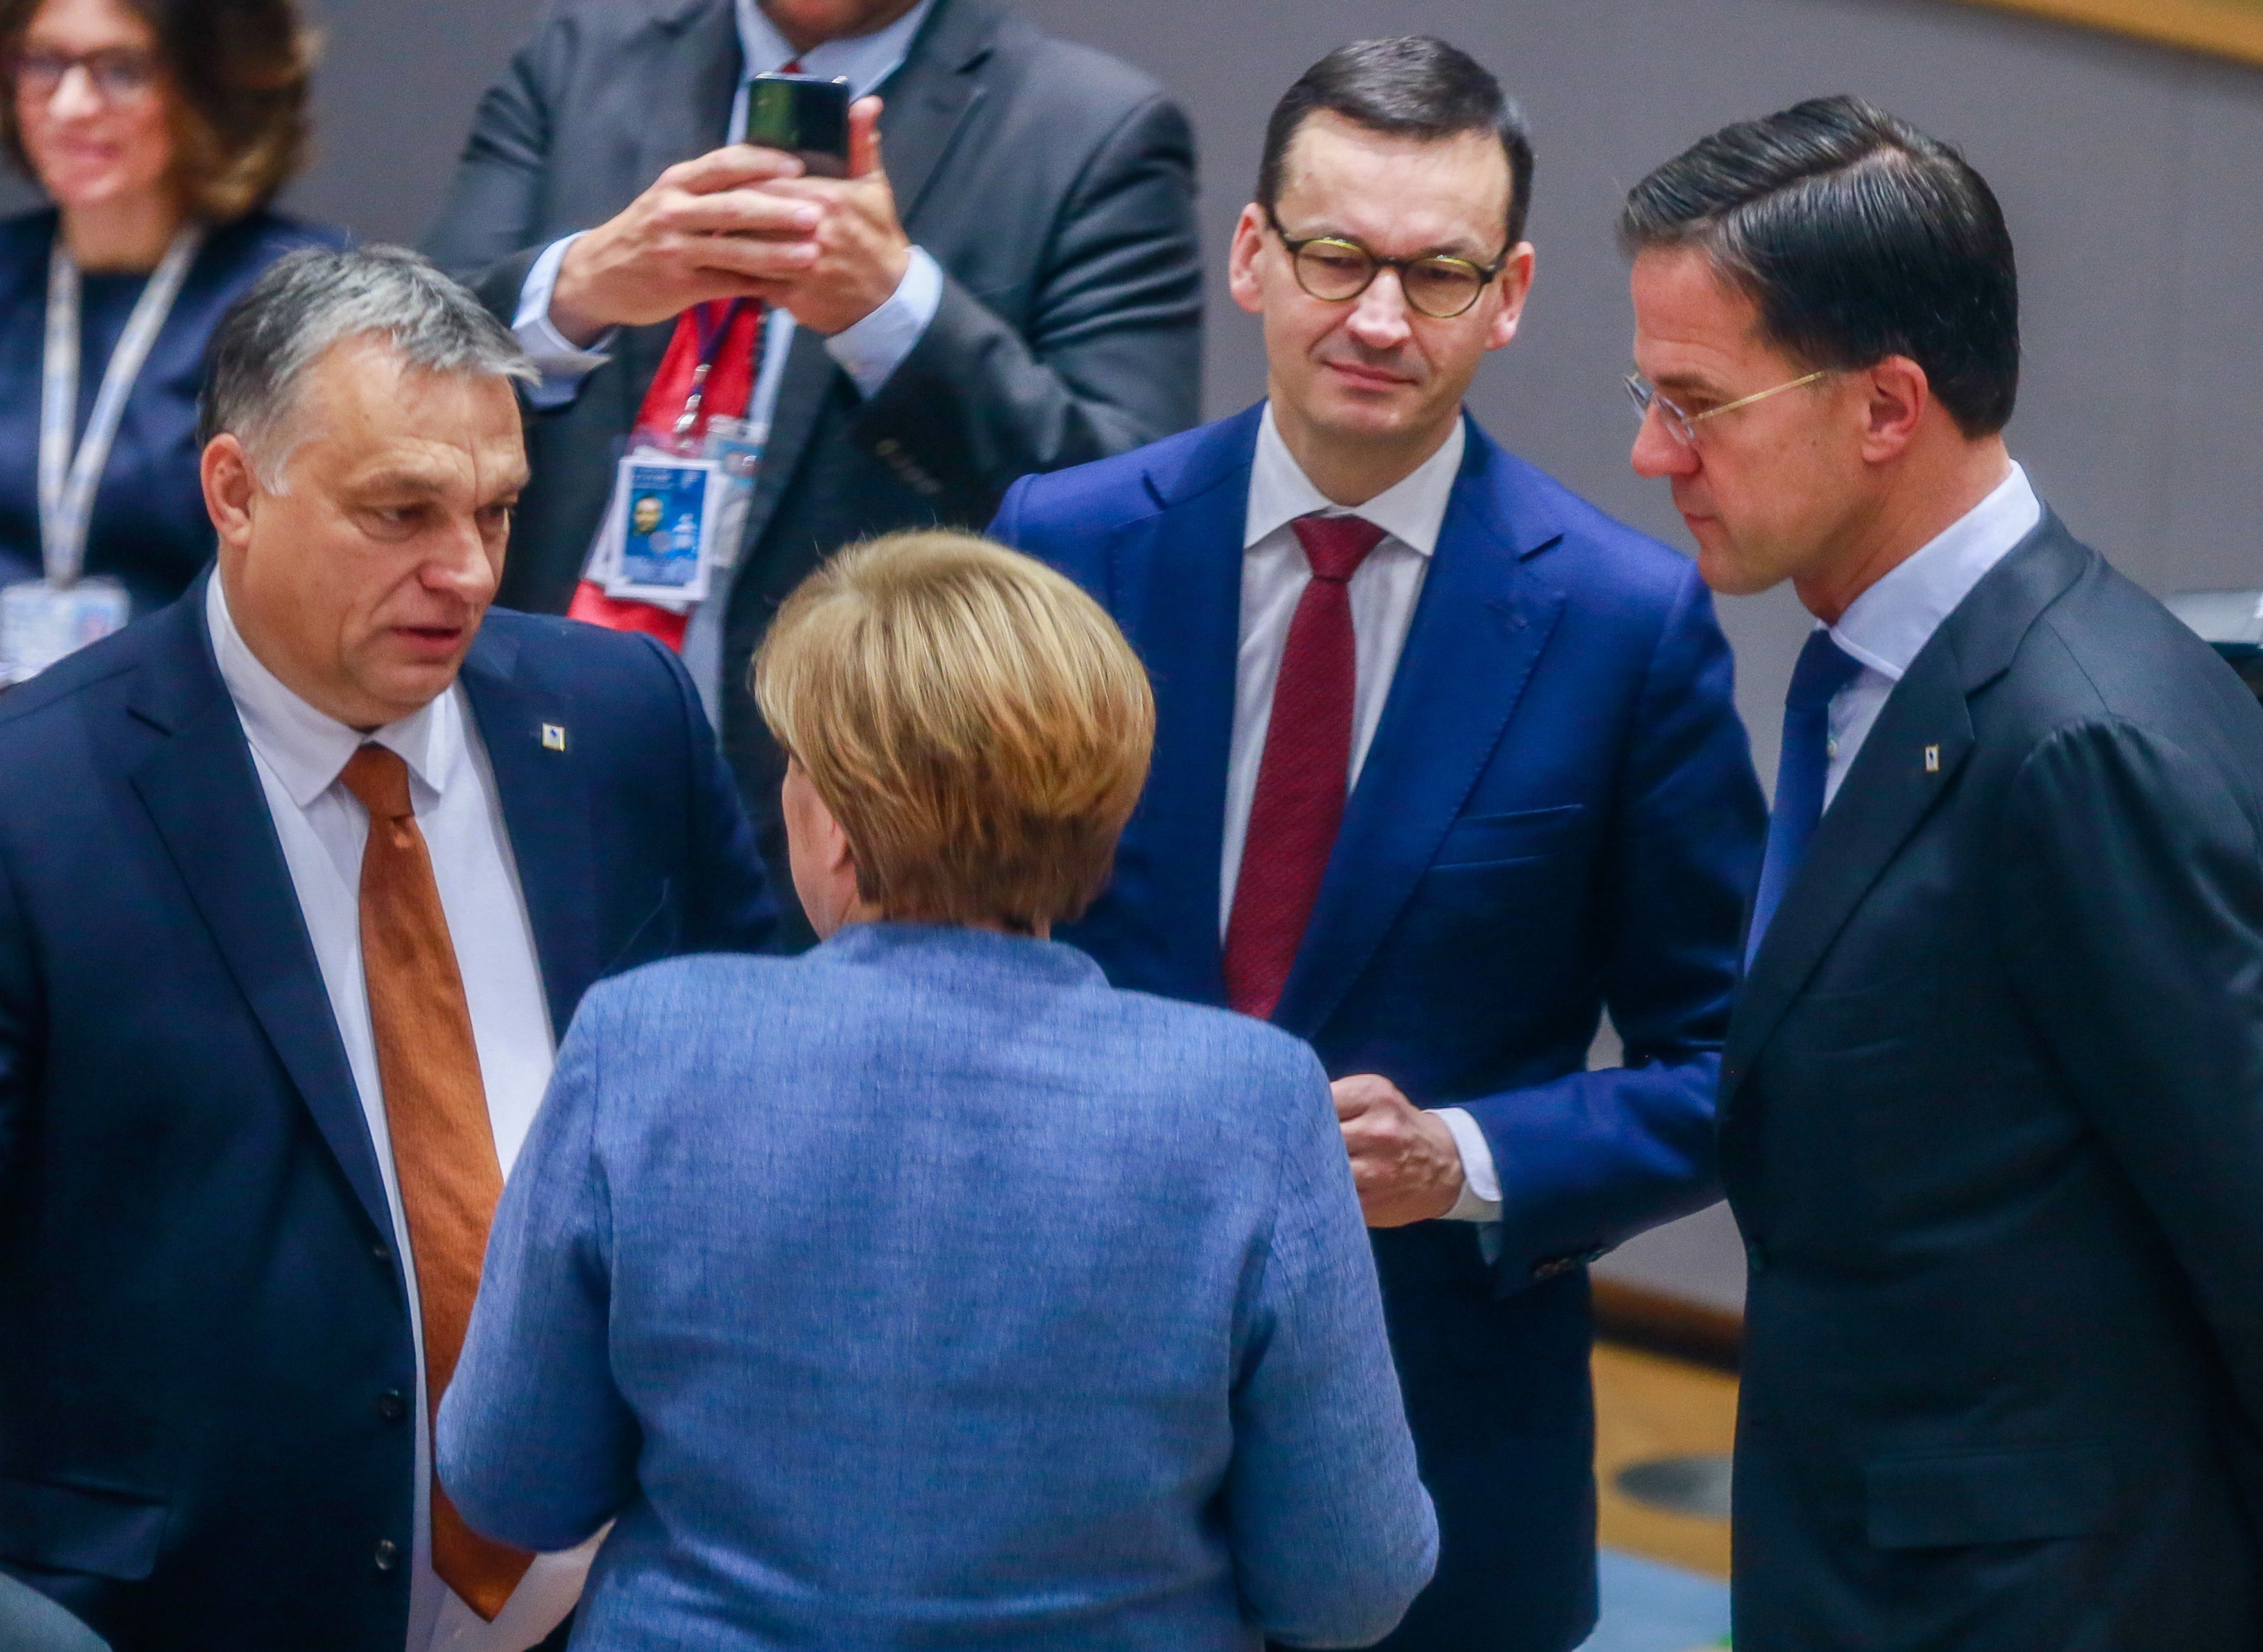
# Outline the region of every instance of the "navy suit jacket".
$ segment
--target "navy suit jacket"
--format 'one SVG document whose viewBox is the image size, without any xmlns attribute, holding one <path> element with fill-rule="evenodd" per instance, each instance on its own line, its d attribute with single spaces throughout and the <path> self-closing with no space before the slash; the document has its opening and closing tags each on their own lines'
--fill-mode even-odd
<svg viewBox="0 0 2263 1652">
<path fill-rule="evenodd" d="M 414 1444 L 403 1400 L 416 1392 L 410 1316 L 375 1150 L 245 736 L 212 656 L 199 581 L 182 601 L 0 699 L 0 1564 L 75 1610 L 121 1651 L 400 1652 L 406 1633 Z M 683 669 L 651 642 L 546 619 L 491 612 L 460 677 L 492 764 L 557 1032 L 599 977 L 680 952 L 757 946 L 774 922 L 748 830 Z M 566 729 L 566 750 L 546 749 L 542 725 Z"/>
<path fill-rule="evenodd" d="M 1752 1257 L 1736 1470 L 1735 1640 L 1740 1652 L 1858 1646 L 1873 1652 L 2252 1652 L 2263 1644 L 2263 714 L 2239 678 L 2158 605 L 2049 516 L 1945 620 L 1886 700 L 1758 949 L 1732 1021 L 1722 1079 L 1723 1173 Z"/>
<path fill-rule="evenodd" d="M 1390 1645 L 1557 1652 L 1583 1639 L 1594 1616 L 1587 1259 L 1634 1233 L 1715 1199 L 1713 1095 L 1735 975 L 1737 935 L 1764 830 L 1764 809 L 1732 695 L 1732 658 L 1692 563 L 1602 514 L 1490 440 L 1474 424 L 1399 668 L 1274 1022 L 1313 1043 L 1331 1076 L 1381 1073 L 1419 1105 L 1465 1106 L 1485 1131 L 1502 1180 L 1499 1258 L 1487 1264 L 1474 1225 L 1435 1221 L 1373 1235 L 1411 1419 L 1442 1521 L 1440 1575 Z M 1234 693 L 1245 512 L 1259 416 L 1254 409 L 1129 455 L 1016 484 L 991 532 L 1062 569 L 1109 608 L 1149 668 L 1159 704 L 1154 764 L 1106 894 L 1065 937 L 1093 953 L 1117 985 L 1222 1004 L 1219 872 Z M 1587 1072 L 1586 1057 L 1606 1006 L 1626 1048 L 1624 1069 Z"/>
</svg>

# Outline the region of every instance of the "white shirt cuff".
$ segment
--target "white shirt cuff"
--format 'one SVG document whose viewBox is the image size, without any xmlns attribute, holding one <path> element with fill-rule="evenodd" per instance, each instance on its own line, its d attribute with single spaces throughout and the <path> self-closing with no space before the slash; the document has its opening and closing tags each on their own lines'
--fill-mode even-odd
<svg viewBox="0 0 2263 1652">
<path fill-rule="evenodd" d="M 560 333 L 551 320 L 550 308 L 560 269 L 566 253 L 580 233 L 559 239 L 546 249 L 528 272 L 513 322 L 514 333 L 543 377 L 524 390 L 528 403 L 539 410 L 550 410 L 573 402 L 587 375 L 610 359 L 606 349 L 618 330 L 610 329 L 587 351 L 574 344 Z"/>
<path fill-rule="evenodd" d="M 1445 1124 L 1453 1135 L 1463 1163 L 1464 1188 L 1455 1206 L 1446 1214 L 1445 1220 L 1486 1222 L 1500 1221 L 1502 1214 L 1502 1202 L 1497 1168 L 1488 1142 L 1477 1121 L 1465 1109 L 1449 1107 L 1432 1110 L 1433 1115 Z"/>
<path fill-rule="evenodd" d="M 875 395 L 917 344 L 938 310 L 943 291 L 943 275 L 938 264 L 922 248 L 911 247 L 907 269 L 895 292 L 867 316 L 826 340 L 826 349 L 867 400 Z"/>
</svg>

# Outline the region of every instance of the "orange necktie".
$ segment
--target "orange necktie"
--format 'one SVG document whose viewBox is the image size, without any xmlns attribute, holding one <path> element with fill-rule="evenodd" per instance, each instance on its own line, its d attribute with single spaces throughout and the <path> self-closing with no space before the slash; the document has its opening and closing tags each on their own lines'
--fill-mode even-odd
<svg viewBox="0 0 2263 1652">
<path fill-rule="evenodd" d="M 427 847 L 414 815 L 406 764 L 395 752 L 364 744 L 346 764 L 342 779 L 372 817 L 360 873 L 360 924 L 367 997 L 400 1194 L 408 1229 L 421 1307 L 427 1394 L 435 1414 L 461 1352 L 479 1284 L 488 1233 L 502 1186 L 465 990 Z M 512 1593 L 532 1556 L 473 1532 L 449 1501 L 436 1473 L 430 1486 L 431 1561 L 438 1577 L 484 1619 L 491 1621 Z"/>
</svg>

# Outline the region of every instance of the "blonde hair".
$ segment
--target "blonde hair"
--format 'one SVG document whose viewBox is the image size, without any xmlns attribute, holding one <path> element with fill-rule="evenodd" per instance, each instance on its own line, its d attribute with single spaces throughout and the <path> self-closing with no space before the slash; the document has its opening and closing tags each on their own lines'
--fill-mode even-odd
<svg viewBox="0 0 2263 1652">
<path fill-rule="evenodd" d="M 936 923 L 998 922 L 1023 932 L 1080 916 L 1110 879 L 1117 840 L 1146 782 L 1153 734 L 1154 702 L 1144 669 L 1106 612 L 1067 579 L 1033 560 L 966 533 L 915 530 L 846 548 L 801 583 L 778 612 L 753 667 L 753 692 L 770 728 L 842 829 L 855 858 L 859 894 L 892 920 Z"/>
</svg>

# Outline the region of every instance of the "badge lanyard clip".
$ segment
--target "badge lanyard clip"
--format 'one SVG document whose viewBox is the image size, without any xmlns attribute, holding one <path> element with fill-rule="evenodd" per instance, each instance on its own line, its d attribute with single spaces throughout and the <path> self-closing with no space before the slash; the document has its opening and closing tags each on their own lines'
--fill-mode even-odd
<svg viewBox="0 0 2263 1652">
<path fill-rule="evenodd" d="M 702 306 L 693 314 L 700 346 L 683 409 L 674 424 L 674 435 L 680 442 L 693 436 L 698 429 L 707 382 L 730 331 L 742 310 L 745 301 L 734 298 L 727 303 L 719 322 L 710 322 L 707 306 Z"/>
</svg>

